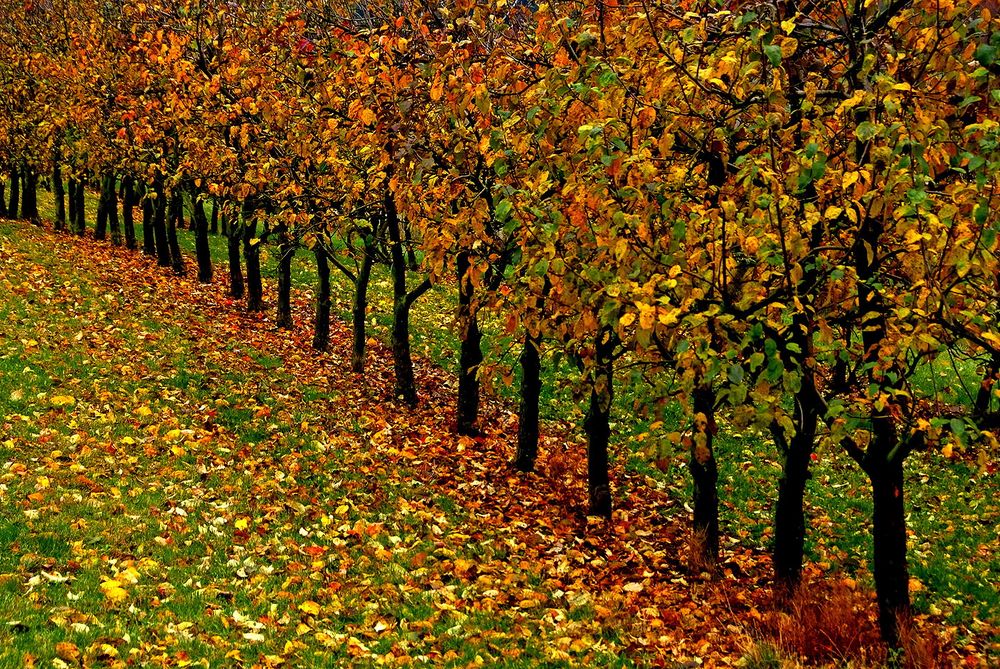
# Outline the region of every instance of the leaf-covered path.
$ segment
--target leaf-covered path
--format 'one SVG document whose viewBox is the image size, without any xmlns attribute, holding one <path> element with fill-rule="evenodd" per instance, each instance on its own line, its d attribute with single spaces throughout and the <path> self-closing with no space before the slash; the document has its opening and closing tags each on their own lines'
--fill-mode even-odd
<svg viewBox="0 0 1000 669">
<path fill-rule="evenodd" d="M 16 412 L 2 417 L 0 615 L 9 623 L 0 630 L 0 664 L 54 666 L 302 666 L 434 664 L 504 666 L 736 663 L 753 643 L 755 622 L 766 616 L 767 559 L 737 545 L 725 551 L 724 571 L 713 581 L 686 568 L 685 513 L 656 481 L 614 470 L 620 504 L 611 523 L 586 518 L 581 445 L 550 435 L 540 475 L 519 475 L 507 466 L 517 422 L 509 407 L 491 401 L 487 407 L 488 438 L 473 440 L 454 436 L 450 375 L 417 362 L 425 400 L 414 412 L 392 402 L 390 355 L 375 343 L 364 378 L 348 372 L 349 331 L 335 323 L 331 353 L 316 356 L 308 347 L 309 304 L 297 304 L 297 330 L 277 332 L 266 316 L 249 314 L 226 298 L 223 285 L 206 286 L 168 274 L 137 254 L 20 225 L 0 231 L 0 393 Z M 862 634 L 875 633 L 868 616 Z"/>
</svg>

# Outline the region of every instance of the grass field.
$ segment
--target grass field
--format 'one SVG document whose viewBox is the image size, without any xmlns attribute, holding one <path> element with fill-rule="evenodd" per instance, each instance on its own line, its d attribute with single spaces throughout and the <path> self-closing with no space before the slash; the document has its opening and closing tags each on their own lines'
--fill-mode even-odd
<svg viewBox="0 0 1000 669">
<path fill-rule="evenodd" d="M 450 433 L 451 368 L 454 364 L 453 299 L 445 286 L 418 302 L 413 322 L 425 403 L 413 413 L 392 404 L 385 346 L 375 345 L 365 380 L 346 373 L 348 332 L 338 325 L 332 354 L 317 356 L 307 349 L 311 271 L 305 253 L 295 266 L 298 330 L 288 334 L 226 300 L 222 286 L 204 287 L 168 275 L 137 255 L 49 234 L 23 224 L 0 223 L 0 449 L 4 463 L 0 493 L 0 605 L 3 666 L 78 664 L 318 666 L 416 662 L 518 666 L 601 664 L 620 666 L 691 660 L 738 661 L 757 640 L 750 613 L 764 607 L 770 518 L 778 465 L 773 448 L 760 435 L 724 433 L 719 446 L 726 574 L 712 583 L 684 567 L 687 484 L 683 453 L 674 454 L 663 471 L 652 467 L 638 436 L 649 427 L 628 412 L 641 387 L 629 386 L 618 407 L 615 481 L 621 509 L 612 524 L 596 525 L 582 516 L 583 484 L 578 430 L 565 431 L 581 416 L 569 387 L 551 387 L 544 403 L 550 422 L 540 476 L 506 474 L 514 418 L 503 396 L 487 403 L 488 440 L 459 440 Z M 998 661 L 1000 613 L 996 462 L 980 462 L 975 453 L 926 452 L 907 461 L 912 584 L 921 627 L 948 646 L 950 660 Z M 810 490 L 809 577 L 855 584 L 862 599 L 869 597 L 869 503 L 863 477 L 841 453 L 820 452 Z M 389 277 L 380 269 L 373 278 L 372 336 L 387 337 Z M 224 269 L 224 239 L 213 238 L 213 254 Z M 346 315 L 350 295 L 337 292 L 338 309 Z M 931 372 L 951 384 L 955 372 L 944 368 Z M 274 258 L 265 258 L 266 277 L 273 279 Z"/>
</svg>

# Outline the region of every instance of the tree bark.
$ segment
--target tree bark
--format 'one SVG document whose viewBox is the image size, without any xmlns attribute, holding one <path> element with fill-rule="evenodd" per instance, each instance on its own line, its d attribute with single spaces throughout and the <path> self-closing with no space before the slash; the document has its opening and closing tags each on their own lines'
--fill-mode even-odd
<svg viewBox="0 0 1000 669">
<path fill-rule="evenodd" d="M 699 561 L 707 565 L 714 565 L 718 562 L 719 540 L 719 504 L 717 488 L 718 473 L 714 453 L 714 438 L 717 428 L 714 417 L 715 397 L 714 390 L 708 385 L 702 385 L 695 389 L 693 396 L 693 408 L 695 415 L 695 428 L 692 440 L 690 463 L 689 464 L 693 479 L 693 531 L 698 538 L 695 544 L 700 550 Z"/>
<path fill-rule="evenodd" d="M 6 193 L 6 185 L 2 178 L 0 178 L 0 218 L 8 218 L 7 206 Z"/>
<path fill-rule="evenodd" d="M 327 351 L 329 344 L 331 301 L 330 267 L 325 247 L 318 242 L 313 249 L 316 262 L 318 281 L 315 312 L 314 329 L 314 335 L 311 346 L 318 351 Z"/>
<path fill-rule="evenodd" d="M 352 309 L 352 330 L 353 334 L 351 367 L 353 372 L 360 374 L 364 372 L 366 352 L 366 323 L 368 304 L 368 291 L 372 269 L 374 262 L 374 250 L 371 242 L 365 240 L 364 253 L 358 274 L 354 279 L 355 287 Z"/>
<path fill-rule="evenodd" d="M 907 557 L 906 528 L 902 463 L 892 463 L 872 471 L 870 475 L 873 504 L 873 572 L 878 602 L 880 631 L 884 641 L 892 647 L 899 647 L 899 625 L 906 622 L 911 614 Z"/>
<path fill-rule="evenodd" d="M 58 151 L 55 151 L 53 156 L 52 181 L 52 188 L 55 210 L 54 230 L 61 231 L 66 229 L 67 220 L 66 201 L 66 195 L 61 170 L 61 166 L 58 155 Z"/>
<path fill-rule="evenodd" d="M 588 440 L 588 470 L 589 514 L 610 518 L 612 513 L 612 498 L 610 485 L 609 470 L 610 417 L 613 401 L 613 355 L 615 344 L 612 334 L 608 329 L 602 329 L 597 334 L 594 367 L 592 374 L 590 402 L 584 425 Z"/>
<path fill-rule="evenodd" d="M 252 205 L 244 204 L 243 237 L 244 254 L 246 265 L 247 305 L 248 311 L 260 311 L 264 310 L 263 297 L 263 291 L 260 266 L 260 242 L 256 237 L 257 224 L 253 216 Z"/>
<path fill-rule="evenodd" d="M 40 217 L 38 209 L 37 198 L 38 174 L 33 168 L 26 165 L 22 167 L 23 190 L 22 194 L 22 213 L 21 218 L 36 224 L 40 224 Z"/>
<path fill-rule="evenodd" d="M 804 500 L 806 484 L 810 476 L 809 468 L 815 434 L 815 429 L 811 434 L 799 433 L 792 438 L 784 458 L 782 475 L 779 481 L 774 524 L 775 533 L 772 555 L 778 596 L 786 601 L 790 600 L 801 580 L 804 555 L 804 546 L 806 527 Z"/>
<path fill-rule="evenodd" d="M 155 192 L 151 194 L 143 183 L 142 214 L 143 254 L 150 256 L 158 256 L 156 244 L 155 220 L 156 198 Z"/>
<path fill-rule="evenodd" d="M 292 329 L 294 325 L 291 308 L 291 266 L 295 251 L 295 247 L 292 239 L 286 232 L 282 232 L 279 239 L 278 284 L 277 315 L 276 324 L 278 328 L 287 329 Z"/>
<path fill-rule="evenodd" d="M 9 204 L 7 208 L 10 218 L 17 219 L 20 211 L 20 173 L 16 166 L 11 166 L 9 170 L 10 195 Z"/>
<path fill-rule="evenodd" d="M 154 206 L 153 225 L 158 266 L 165 267 L 171 266 L 171 250 L 168 245 L 167 222 L 167 198 L 164 192 L 162 181 L 158 181 L 154 186 L 155 197 Z"/>
<path fill-rule="evenodd" d="M 105 205 L 111 240 L 114 245 L 121 246 L 123 242 L 122 233 L 119 222 L 118 214 L 117 179 L 115 173 L 109 173 L 105 175 L 102 187 L 107 192 Z"/>
<path fill-rule="evenodd" d="M 85 235 L 86 231 L 86 180 L 83 175 L 77 179 L 76 184 L 75 199 L 76 203 L 75 212 L 76 216 L 75 227 L 77 234 L 81 236 Z"/>
<path fill-rule="evenodd" d="M 519 420 L 517 449 L 514 465 L 518 470 L 525 472 L 533 472 L 537 458 L 539 439 L 539 406 L 541 386 L 540 337 L 534 337 L 530 334 L 526 334 L 519 360 L 521 369 L 519 408 Z"/>
<path fill-rule="evenodd" d="M 123 175 L 121 182 L 122 216 L 126 248 L 134 251 L 137 247 L 137 243 L 134 219 L 134 208 L 137 202 L 134 185 L 134 179 L 128 175 Z"/>
<path fill-rule="evenodd" d="M 192 219 L 195 234 L 196 256 L 198 268 L 198 281 L 202 283 L 211 283 L 213 276 L 213 270 L 210 246 L 208 236 L 208 221 L 204 209 L 203 204 L 199 199 L 197 190 L 192 182 L 190 190 L 193 214 Z"/>
<path fill-rule="evenodd" d="M 459 289 L 459 324 L 462 334 L 460 348 L 458 378 L 458 391 L 456 412 L 458 433 L 462 435 L 476 435 L 480 433 L 478 422 L 480 403 L 480 385 L 477 373 L 483 361 L 481 346 L 482 334 L 479 327 L 477 309 L 474 303 L 474 290 L 471 274 L 472 267 L 471 256 L 467 251 L 461 251 L 457 258 L 457 269 Z"/>
<path fill-rule="evenodd" d="M 229 274 L 229 295 L 235 299 L 241 299 L 244 295 L 244 279 L 241 265 L 240 252 L 240 248 L 242 241 L 237 226 L 226 224 L 227 215 L 223 212 L 223 229 L 226 230 Z"/>
<path fill-rule="evenodd" d="M 219 233 L 219 210 L 218 201 L 213 198 L 209 230 L 211 234 L 215 235 Z"/>
<path fill-rule="evenodd" d="M 414 291 L 408 291 L 406 285 L 407 264 L 403 247 L 401 226 L 393 195 L 386 184 L 384 195 L 384 210 L 390 237 L 391 268 L 393 284 L 393 319 L 391 335 L 395 377 L 394 395 L 402 400 L 409 406 L 415 406 L 418 400 L 413 369 L 410 342 L 409 316 L 412 303 L 431 286 L 426 280 Z"/>
<path fill-rule="evenodd" d="M 108 190 L 107 187 L 107 175 L 103 174 L 100 180 L 101 188 L 98 200 L 97 215 L 95 224 L 94 237 L 95 240 L 103 241 L 107 236 L 107 231 L 109 215 Z"/>
<path fill-rule="evenodd" d="M 169 210 L 167 230 L 168 238 L 169 252 L 171 259 L 171 265 L 175 274 L 179 276 L 184 275 L 186 270 L 184 260 L 180 248 L 177 234 L 178 228 L 183 226 L 183 196 L 180 192 L 176 192 L 171 195 L 169 202 Z"/>
</svg>

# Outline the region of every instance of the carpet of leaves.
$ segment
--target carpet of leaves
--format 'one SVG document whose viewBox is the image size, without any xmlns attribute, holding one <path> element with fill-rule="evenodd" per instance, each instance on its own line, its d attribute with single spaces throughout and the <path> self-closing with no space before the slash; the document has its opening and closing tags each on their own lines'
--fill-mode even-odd
<svg viewBox="0 0 1000 669">
<path fill-rule="evenodd" d="M 659 480 L 616 468 L 612 475 L 620 498 L 612 522 L 586 517 L 584 448 L 567 426 L 549 425 L 538 474 L 523 475 L 509 468 L 517 419 L 509 405 L 486 398 L 483 439 L 459 438 L 452 432 L 454 378 L 423 360 L 416 361 L 423 400 L 415 411 L 394 402 L 389 349 L 373 340 L 364 377 L 348 371 L 349 330 L 335 322 L 330 354 L 310 351 L 308 295 L 295 303 L 296 329 L 279 332 L 266 315 L 249 313 L 226 297 L 224 286 L 175 277 L 139 254 L 18 225 L 16 235 L 0 235 L 0 389 L 11 412 L 0 417 L 0 641 L 4 666 L 294 666 L 377 665 L 524 666 L 739 665 L 769 617 L 768 560 L 758 551 L 728 543 L 718 575 L 699 574 L 687 565 L 687 513 Z M 947 649 L 949 661 L 982 664 L 984 645 Z M 858 635 L 874 635 L 870 593 L 860 594 L 866 606 L 855 620 Z"/>
</svg>

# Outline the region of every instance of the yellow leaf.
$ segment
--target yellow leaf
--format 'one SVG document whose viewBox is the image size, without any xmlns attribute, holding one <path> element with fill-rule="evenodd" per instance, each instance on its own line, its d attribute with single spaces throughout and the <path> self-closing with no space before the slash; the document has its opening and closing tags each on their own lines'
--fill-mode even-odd
<svg viewBox="0 0 1000 669">
<path fill-rule="evenodd" d="M 74 397 L 66 395 L 56 395 L 51 398 L 52 405 L 57 406 L 69 406 L 74 405 L 76 401 Z"/>
<path fill-rule="evenodd" d="M 239 530 L 246 530 L 248 527 L 248 519 L 244 518 L 238 518 L 234 523 L 235 528 Z"/>
<path fill-rule="evenodd" d="M 839 217 L 843 211 L 843 208 L 836 206 L 829 206 L 826 210 L 823 217 L 827 220 L 833 220 Z"/>
<path fill-rule="evenodd" d="M 318 615 L 321 609 L 320 605 L 316 601 L 308 600 L 299 605 L 299 609 L 305 613 L 311 615 Z"/>
<path fill-rule="evenodd" d="M 347 504 L 342 504 L 336 508 L 335 513 L 339 516 L 343 516 L 347 514 L 349 507 Z"/>
<path fill-rule="evenodd" d="M 128 592 L 123 588 L 121 583 L 116 580 L 110 579 L 103 582 L 100 587 L 105 597 L 114 603 L 119 603 L 128 598 Z"/>
<path fill-rule="evenodd" d="M 375 123 L 376 119 L 376 114 L 370 109 L 365 108 L 361 113 L 361 119 L 364 124 L 371 124 Z"/>
<path fill-rule="evenodd" d="M 150 416 L 152 413 L 151 409 L 147 406 L 141 406 L 136 410 L 135 414 L 142 416 Z"/>
<path fill-rule="evenodd" d="M 953 457 L 953 447 L 951 443 L 947 443 L 941 448 L 941 453 L 944 457 L 949 459 Z"/>
<path fill-rule="evenodd" d="M 619 321 L 620 325 L 624 327 L 628 327 L 634 323 L 636 319 L 636 314 L 632 312 L 629 312 L 623 315 L 622 315 Z"/>
<path fill-rule="evenodd" d="M 165 438 L 171 440 L 178 439 L 181 435 L 181 431 L 178 429 L 172 429 L 166 433 Z"/>
</svg>

